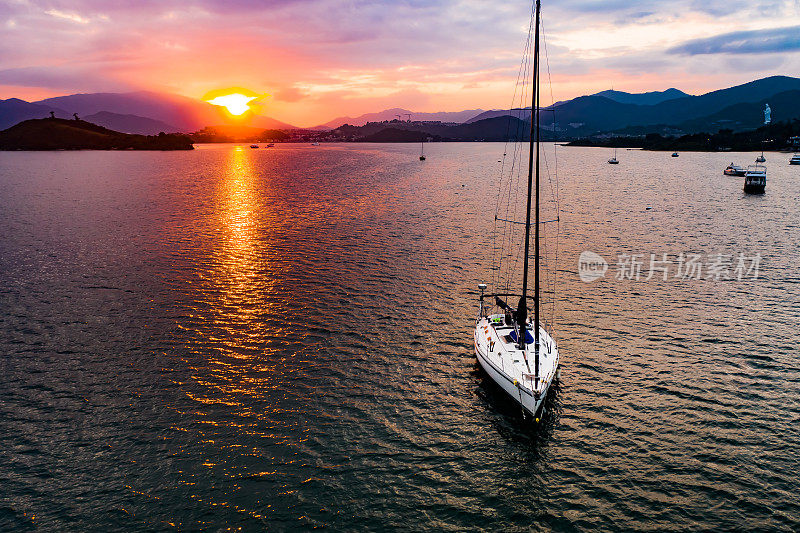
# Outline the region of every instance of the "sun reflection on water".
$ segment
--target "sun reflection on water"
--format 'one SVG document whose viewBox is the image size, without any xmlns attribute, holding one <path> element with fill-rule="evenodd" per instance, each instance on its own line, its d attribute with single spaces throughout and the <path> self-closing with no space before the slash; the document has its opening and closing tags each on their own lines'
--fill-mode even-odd
<svg viewBox="0 0 800 533">
<path fill-rule="evenodd" d="M 268 241 L 270 232 L 268 207 L 262 200 L 259 186 L 263 186 L 264 178 L 255 167 L 252 154 L 238 146 L 230 151 L 224 173 L 219 177 L 216 199 L 213 246 L 205 294 L 206 317 L 196 322 L 195 352 L 199 357 L 192 378 L 197 386 L 186 393 L 200 404 L 228 406 L 237 409 L 239 415 L 247 415 L 246 398 L 261 398 L 274 373 L 274 363 L 269 361 L 269 347 L 263 341 L 279 334 L 270 319 L 275 316 L 274 299 L 270 297 L 276 281 L 273 272 L 275 267 Z"/>
</svg>

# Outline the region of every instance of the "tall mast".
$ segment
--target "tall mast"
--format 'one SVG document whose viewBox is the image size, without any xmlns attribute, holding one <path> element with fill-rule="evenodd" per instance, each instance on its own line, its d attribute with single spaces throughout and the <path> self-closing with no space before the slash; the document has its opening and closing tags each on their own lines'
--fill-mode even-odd
<svg viewBox="0 0 800 533">
<path fill-rule="evenodd" d="M 534 319 L 534 336 L 535 340 L 534 367 L 535 380 L 534 393 L 538 400 L 539 361 L 540 341 L 540 252 L 540 125 L 540 111 L 539 44 L 540 10 L 540 0 L 537 0 L 536 17 L 534 76 L 536 81 L 535 93 L 536 107 L 536 136 L 535 145 L 536 151 L 535 168 L 535 270 Z"/>
<path fill-rule="evenodd" d="M 534 298 L 534 316 L 535 356 L 534 369 L 536 382 L 538 386 L 539 359 L 539 217 L 539 152 L 540 134 L 538 105 L 539 107 L 539 35 L 541 0 L 536 0 L 535 15 L 534 60 L 533 71 L 530 140 L 528 174 L 528 184 L 523 279 L 522 295 L 518 309 L 518 313 L 520 322 L 519 347 L 524 350 L 526 345 L 527 297 L 527 287 L 529 264 L 529 248 L 531 221 L 531 209 L 533 182 L 535 173 L 535 246 L 534 275 L 535 279 Z"/>
</svg>

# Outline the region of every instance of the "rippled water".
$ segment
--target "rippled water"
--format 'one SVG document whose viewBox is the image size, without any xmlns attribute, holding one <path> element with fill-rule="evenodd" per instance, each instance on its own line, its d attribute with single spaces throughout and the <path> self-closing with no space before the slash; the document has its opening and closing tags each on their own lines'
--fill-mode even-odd
<svg viewBox="0 0 800 533">
<path fill-rule="evenodd" d="M 558 148 L 562 235 L 555 320 L 563 370 L 541 425 L 530 424 L 479 370 L 471 348 L 476 284 L 490 277 L 491 246 L 484 244 L 491 228 L 502 144 L 430 144 L 420 164 L 416 145 L 283 146 L 257 151 L 227 145 L 202 147 L 191 153 L 68 152 L 0 154 L 0 530 L 280 530 L 324 527 L 334 530 L 799 530 L 800 314 L 800 172 L 784 154 L 768 154 L 769 180 L 765 196 L 745 196 L 739 179 L 721 175 L 730 159 L 746 164 L 755 154 L 670 154 L 624 151 L 616 168 L 604 163 L 610 154 L 598 149 Z M 619 254 L 682 253 L 762 254 L 758 280 L 616 280 L 613 273 Z M 612 264 L 605 279 L 583 284 L 577 276 L 578 255 L 586 249 L 600 254 Z"/>
</svg>

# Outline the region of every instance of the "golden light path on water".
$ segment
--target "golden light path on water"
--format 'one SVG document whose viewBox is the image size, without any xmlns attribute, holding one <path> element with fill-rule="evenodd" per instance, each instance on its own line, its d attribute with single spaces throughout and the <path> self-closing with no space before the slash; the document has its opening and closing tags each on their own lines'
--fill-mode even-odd
<svg viewBox="0 0 800 533">
<path fill-rule="evenodd" d="M 275 339 L 277 346 L 286 333 L 276 318 L 280 313 L 272 294 L 278 281 L 281 263 L 270 243 L 273 233 L 269 203 L 263 199 L 271 187 L 269 175 L 254 168 L 253 154 L 237 145 L 228 152 L 224 173 L 216 180 L 214 216 L 210 223 L 214 248 L 208 251 L 210 269 L 203 275 L 207 287 L 198 293 L 206 297 L 197 307 L 198 315 L 191 322 L 194 330 L 191 344 L 196 363 L 191 369 L 192 386 L 185 387 L 185 393 L 198 407 L 188 415 L 199 418 L 201 427 L 194 430 L 202 440 L 205 458 L 202 466 L 231 481 L 230 485 L 216 496 L 189 494 L 193 500 L 214 507 L 223 506 L 256 519 L 264 519 L 263 514 L 229 503 L 241 489 L 236 480 L 241 474 L 250 479 L 275 474 L 269 465 L 275 458 L 267 457 L 261 447 L 246 447 L 227 439 L 220 441 L 220 435 L 243 433 L 256 434 L 268 419 L 273 431 L 260 436 L 270 443 L 291 447 L 301 440 L 296 431 L 287 430 L 280 418 L 280 407 L 270 404 L 268 392 L 276 390 L 285 370 L 281 352 L 264 339 Z M 259 474 L 241 464 L 249 459 L 262 468 Z M 196 485 L 195 476 L 189 476 L 182 483 L 188 486 Z M 286 441 L 285 435 L 295 433 L 292 443 Z M 276 460 L 283 466 L 291 461 Z M 219 417 L 219 410 L 226 412 L 227 416 Z"/>
</svg>

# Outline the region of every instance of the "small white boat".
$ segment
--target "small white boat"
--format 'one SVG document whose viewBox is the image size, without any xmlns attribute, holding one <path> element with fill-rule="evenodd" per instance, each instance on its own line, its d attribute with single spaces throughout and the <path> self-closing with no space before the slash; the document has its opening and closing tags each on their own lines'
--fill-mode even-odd
<svg viewBox="0 0 800 533">
<path fill-rule="evenodd" d="M 672 157 L 679 157 L 679 156 L 678 152 L 673 152 L 671 156 Z"/>
<path fill-rule="evenodd" d="M 756 164 L 757 163 L 761 163 L 766 162 L 766 159 L 762 150 L 762 154 L 755 159 Z"/>
<path fill-rule="evenodd" d="M 731 162 L 729 166 L 724 170 L 724 175 L 731 176 L 743 177 L 746 171 L 745 169 Z"/>
<path fill-rule="evenodd" d="M 255 144 L 250 145 L 250 148 L 253 149 L 258 149 L 259 147 L 259 145 Z"/>
<path fill-rule="evenodd" d="M 760 165 L 749 165 L 745 173 L 744 190 L 747 193 L 759 194 L 764 193 L 766 184 L 767 172 L 766 166 Z"/>
<path fill-rule="evenodd" d="M 796 153 L 791 157 L 791 158 L 789 162 L 790 165 L 800 165 L 800 154 Z"/>
<path fill-rule="evenodd" d="M 617 159 L 617 149 L 615 148 L 614 152 L 614 156 L 610 159 L 608 161 L 609 164 L 619 164 L 619 162 Z"/>
<path fill-rule="evenodd" d="M 271 148 L 275 146 L 274 143 L 270 143 L 266 145 L 266 148 Z"/>
<path fill-rule="evenodd" d="M 311 145 L 314 146 L 318 146 L 321 144 L 318 142 L 312 142 Z"/>
</svg>

